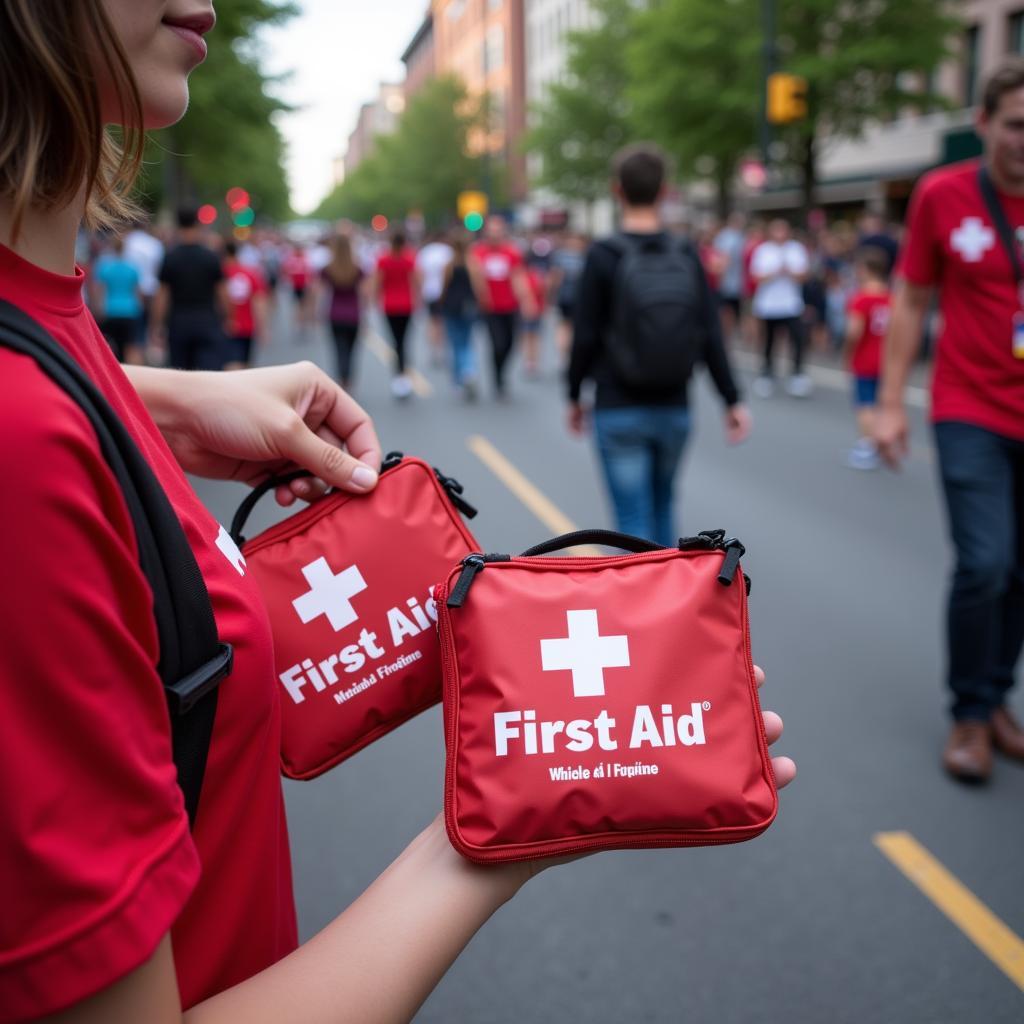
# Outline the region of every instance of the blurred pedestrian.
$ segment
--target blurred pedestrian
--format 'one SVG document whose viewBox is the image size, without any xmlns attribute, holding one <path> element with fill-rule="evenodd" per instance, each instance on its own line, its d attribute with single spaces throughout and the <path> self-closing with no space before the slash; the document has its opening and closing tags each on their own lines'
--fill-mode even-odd
<svg viewBox="0 0 1024 1024">
<path fill-rule="evenodd" d="M 148 215 L 140 214 L 136 218 L 132 227 L 124 237 L 124 258 L 134 266 L 139 276 L 139 284 L 142 301 L 142 310 L 138 324 L 138 336 L 135 343 L 144 351 L 153 301 L 159 286 L 158 276 L 165 252 L 164 245 L 151 230 Z"/>
<path fill-rule="evenodd" d="M 305 247 L 296 244 L 290 248 L 283 261 L 281 271 L 291 290 L 293 302 L 293 322 L 297 340 L 302 341 L 307 338 L 312 323 L 315 301 L 311 284 L 312 270 Z"/>
<path fill-rule="evenodd" d="M 472 339 L 473 329 L 478 319 L 479 307 L 478 295 L 485 287 L 469 254 L 466 240 L 461 236 L 455 236 L 451 242 L 452 257 L 446 266 L 439 301 L 450 351 L 451 371 L 455 387 L 467 400 L 472 401 L 477 398 L 478 374 Z"/>
<path fill-rule="evenodd" d="M 563 363 L 567 361 L 572 341 L 572 326 L 576 293 L 585 260 L 587 240 L 583 235 L 573 232 L 567 232 L 552 254 L 552 275 L 551 288 L 558 310 L 559 318 L 556 337 L 556 345 L 559 357 Z"/>
<path fill-rule="evenodd" d="M 354 256 L 351 237 L 346 234 L 338 234 L 331 240 L 332 258 L 322 272 L 322 277 L 328 292 L 327 310 L 332 338 L 335 346 L 337 379 L 346 390 L 351 390 L 355 374 L 355 364 L 354 355 L 361 323 L 361 290 L 364 280 L 364 275 Z"/>
<path fill-rule="evenodd" d="M 854 402 L 859 438 L 847 456 L 847 465 L 858 470 L 874 470 L 881 464 L 873 437 L 881 363 L 881 349 L 890 319 L 889 269 L 888 254 L 882 249 L 866 247 L 859 250 L 856 259 L 857 289 L 850 300 L 847 314 L 844 356 L 852 378 Z"/>
<path fill-rule="evenodd" d="M 722 322 L 723 337 L 728 342 L 733 339 L 739 327 L 742 308 L 744 278 L 745 216 L 740 212 L 732 212 L 724 225 L 715 235 L 712 242 L 720 262 L 720 276 L 718 286 L 718 296 Z"/>
<path fill-rule="evenodd" d="M 547 304 L 548 284 L 549 277 L 543 262 L 531 259 L 527 256 L 525 272 L 527 285 L 532 302 L 533 315 L 522 319 L 523 352 L 524 370 L 527 377 L 537 379 L 540 374 L 542 335 Z"/>
<path fill-rule="evenodd" d="M 416 255 L 416 264 L 422 284 L 422 300 L 427 312 L 427 334 L 432 363 L 436 366 L 444 365 L 445 334 L 440 299 L 444 285 L 446 269 L 452 258 L 452 248 L 440 234 L 432 234 Z"/>
<path fill-rule="evenodd" d="M 506 366 L 515 346 L 517 323 L 520 312 L 528 319 L 534 317 L 534 305 L 527 281 L 522 253 L 507 237 L 507 224 L 503 216 L 491 214 L 485 224 L 484 237 L 472 247 L 472 256 L 481 270 L 485 286 L 482 303 L 491 343 L 495 394 L 500 399 L 507 395 L 505 377 Z"/>
<path fill-rule="evenodd" d="M 749 434 L 750 416 L 742 404 L 721 336 L 718 310 L 694 245 L 671 236 L 664 229 L 659 210 L 665 191 L 666 162 L 662 152 L 652 145 L 636 145 L 619 152 L 614 163 L 613 192 L 621 207 L 621 234 L 595 242 L 587 256 L 576 299 L 573 342 L 568 374 L 569 428 L 582 435 L 588 418 L 582 402 L 582 387 L 589 378 L 596 386 L 592 416 L 598 451 L 619 530 L 671 547 L 678 537 L 673 506 L 674 482 L 691 429 L 688 395 L 691 372 L 703 361 L 726 406 L 725 427 L 729 443 L 741 442 Z"/>
<path fill-rule="evenodd" d="M 873 248 L 882 250 L 886 257 L 887 274 L 891 274 L 897 264 L 899 252 L 899 243 L 889 229 L 881 213 L 875 210 L 867 209 L 861 216 L 859 223 L 859 235 L 857 239 L 857 248 Z"/>
<path fill-rule="evenodd" d="M 788 393 L 794 397 L 807 397 L 812 392 L 812 381 L 803 371 L 804 349 L 804 334 L 802 318 L 804 312 L 803 283 L 809 270 L 808 255 L 804 246 L 792 236 L 791 226 L 779 217 L 770 223 L 766 240 L 753 251 L 750 270 L 756 289 L 752 304 L 753 312 L 761 324 L 763 347 L 763 369 L 754 383 L 754 393 L 763 398 L 772 397 L 775 389 L 775 350 L 779 333 L 784 331 L 788 336 L 792 354 L 792 370 L 787 386 Z"/>
<path fill-rule="evenodd" d="M 267 285 L 258 267 L 243 262 L 237 244 L 230 239 L 225 242 L 224 253 L 225 288 L 229 309 L 225 359 L 225 370 L 248 368 L 252 361 L 252 351 L 254 339 L 260 344 L 265 343 L 268 326 L 267 319 Z"/>
<path fill-rule="evenodd" d="M 378 256 L 372 287 L 374 297 L 379 302 L 390 329 L 395 357 L 395 370 L 391 385 L 392 394 L 399 399 L 407 399 L 413 394 L 413 386 L 408 373 L 407 334 L 416 304 L 416 297 L 421 291 L 421 283 L 414 252 L 408 247 L 403 233 L 397 232 L 392 235 L 390 246 Z"/>
<path fill-rule="evenodd" d="M 224 271 L 220 257 L 203 244 L 196 209 L 187 206 L 178 211 L 178 244 L 167 252 L 159 273 L 160 287 L 154 300 L 151 333 L 155 345 L 163 345 L 165 324 L 169 367 L 183 369 L 221 370 L 226 357 L 224 324 L 229 306 L 224 283 Z"/>
<path fill-rule="evenodd" d="M 139 273 L 133 264 L 125 258 L 123 237 L 116 235 L 111 239 L 109 250 L 99 257 L 94 265 L 91 280 L 94 293 L 93 308 L 98 316 L 103 333 L 120 362 L 138 365 L 144 364 L 144 349 L 140 342 L 140 324 L 143 307 Z"/>
<path fill-rule="evenodd" d="M 985 147 L 982 159 L 940 168 L 924 176 L 913 192 L 885 356 L 875 437 L 884 460 L 897 467 L 907 453 L 909 427 L 903 396 L 921 339 L 933 289 L 938 290 L 943 325 L 932 381 L 931 412 L 950 533 L 956 556 L 947 612 L 947 681 L 952 698 L 953 726 L 943 754 L 943 766 L 955 779 L 980 783 L 991 776 L 993 746 L 1007 756 L 1024 761 L 1024 730 L 1007 706 L 1024 637 L 1024 250 L 1024 155 L 1020 132 L 1024 121 L 1024 60 L 1013 58 L 997 69 L 984 86 L 976 127 Z"/>
</svg>

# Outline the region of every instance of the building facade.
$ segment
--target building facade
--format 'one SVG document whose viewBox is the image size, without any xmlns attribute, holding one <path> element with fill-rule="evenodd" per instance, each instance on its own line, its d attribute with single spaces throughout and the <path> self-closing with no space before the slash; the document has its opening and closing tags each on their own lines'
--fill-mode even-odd
<svg viewBox="0 0 1024 1024">
<path fill-rule="evenodd" d="M 526 122 L 524 19 L 523 0 L 432 0 L 435 74 L 460 76 L 472 96 L 487 95 L 490 100 L 491 126 L 474 143 L 491 158 L 495 174 L 500 171 L 509 200 L 517 204 L 526 197 L 526 160 L 520 146 Z"/>
<path fill-rule="evenodd" d="M 401 57 L 405 70 L 404 92 L 406 103 L 435 75 L 433 20 L 432 12 L 428 9 L 423 21 Z"/>
<path fill-rule="evenodd" d="M 376 138 L 393 133 L 405 108 L 405 97 L 404 88 L 402 84 L 381 83 L 375 99 L 362 105 L 355 127 L 349 137 L 344 162 L 344 176 L 349 176 L 374 150 Z"/>
</svg>

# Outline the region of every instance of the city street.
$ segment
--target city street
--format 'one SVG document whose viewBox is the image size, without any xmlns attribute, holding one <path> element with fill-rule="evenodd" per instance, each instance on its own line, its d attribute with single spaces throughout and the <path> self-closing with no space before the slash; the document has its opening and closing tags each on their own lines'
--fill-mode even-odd
<svg viewBox="0 0 1024 1024">
<path fill-rule="evenodd" d="M 703 1024 L 885 1022 L 1014 1022 L 1024 1020 L 1023 768 L 999 759 L 991 786 L 971 790 L 951 782 L 938 767 L 945 727 L 940 623 L 949 557 L 920 391 L 915 393 L 913 455 L 902 473 L 853 473 L 842 462 L 855 433 L 846 385 L 836 372 L 824 371 L 812 399 L 750 400 L 756 424 L 750 442 L 731 450 L 723 440 L 716 398 L 703 382 L 695 391 L 698 426 L 681 480 L 680 533 L 723 527 L 747 544 L 754 657 L 768 674 L 762 702 L 783 714 L 787 729 L 776 750 L 797 760 L 799 777 L 781 796 L 778 820 L 762 838 L 733 847 L 606 853 L 542 874 L 484 928 L 416 1017 L 425 1024 L 551 1022 L 699 1022 Z M 542 379 L 526 380 L 517 364 L 510 402 L 495 404 L 486 385 L 475 406 L 453 398 L 445 371 L 430 367 L 423 324 L 415 324 L 412 342 L 418 394 L 404 405 L 390 398 L 383 343 L 364 336 L 358 354 L 357 396 L 374 417 L 384 447 L 422 456 L 460 480 L 481 514 L 471 525 L 485 550 L 515 553 L 564 529 L 612 525 L 592 446 L 566 433 L 562 389 L 549 337 Z M 444 757 L 440 709 L 433 709 L 314 782 L 286 783 L 301 938 L 308 938 L 358 895 L 441 806 Z M 264 363 L 309 357 L 331 368 L 325 333 L 303 343 L 285 339 L 284 308 Z M 228 523 L 245 488 L 198 481 L 199 494 L 222 523 Z M 251 521 L 250 535 L 283 514 L 268 498 Z"/>
</svg>

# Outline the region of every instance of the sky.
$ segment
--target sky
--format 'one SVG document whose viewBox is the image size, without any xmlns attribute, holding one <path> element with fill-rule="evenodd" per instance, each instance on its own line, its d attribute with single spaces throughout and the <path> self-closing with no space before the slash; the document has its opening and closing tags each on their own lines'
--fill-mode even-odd
<svg viewBox="0 0 1024 1024">
<path fill-rule="evenodd" d="M 287 168 L 294 210 L 301 214 L 309 213 L 332 188 L 333 160 L 344 153 L 347 137 L 355 124 L 361 104 L 374 98 L 379 81 L 402 81 L 403 67 L 400 58 L 422 20 L 430 0 L 299 0 L 300 14 L 281 27 L 269 29 L 262 36 L 264 68 L 271 73 L 291 72 L 291 77 L 274 90 L 297 110 L 280 116 L 278 121 L 288 147 Z"/>
</svg>

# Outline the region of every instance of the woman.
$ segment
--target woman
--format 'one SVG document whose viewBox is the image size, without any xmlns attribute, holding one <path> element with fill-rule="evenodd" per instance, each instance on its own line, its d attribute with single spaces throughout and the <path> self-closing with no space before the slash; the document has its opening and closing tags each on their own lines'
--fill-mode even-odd
<svg viewBox="0 0 1024 1024">
<path fill-rule="evenodd" d="M 451 352 L 451 365 L 454 384 L 467 400 L 475 400 L 477 392 L 477 369 L 472 343 L 472 331 L 478 315 L 477 293 L 484 285 L 477 271 L 468 258 L 466 241 L 460 235 L 451 240 L 452 257 L 445 269 L 440 307 Z"/>
<path fill-rule="evenodd" d="M 140 160 L 141 129 L 170 125 L 185 112 L 188 75 L 201 61 L 214 10 L 196 0 L 0 0 L 0 267 L 0 297 L 33 316 L 69 351 L 111 403 L 166 490 L 189 539 L 211 598 L 220 638 L 235 647 L 235 672 L 222 684 L 196 829 L 190 834 L 172 758 L 149 589 L 140 570 L 128 509 L 84 416 L 32 361 L 0 346 L 0 438 L 0 473 L 16 490 L 1 531 L 0 692 L 6 728 L 0 754 L 4 799 L 0 847 L 0 1022 L 54 1016 L 62 1024 L 181 1021 L 184 1006 L 189 1022 L 407 1021 L 478 927 L 542 865 L 476 869 L 456 855 L 436 819 L 350 908 L 298 949 L 278 761 L 279 733 L 270 634 L 260 599 L 240 556 L 194 495 L 182 471 L 251 482 L 298 464 L 317 475 L 277 491 L 281 504 L 316 496 L 327 485 L 362 493 L 375 486 L 381 450 L 369 418 L 335 383 L 309 363 L 221 374 L 119 366 L 83 303 L 73 244 L 81 220 L 108 225 L 130 212 L 125 198 Z M 105 140 L 104 122 L 124 125 L 125 153 Z M 792 775 L 788 762 L 776 762 L 780 782 Z"/>
<path fill-rule="evenodd" d="M 332 260 L 321 273 L 330 294 L 328 310 L 331 330 L 336 350 L 338 380 L 346 390 L 350 388 L 353 376 L 353 356 L 360 325 L 360 287 L 363 275 L 353 256 L 351 240 L 348 235 L 337 235 L 331 240 Z"/>
<path fill-rule="evenodd" d="M 117 234 L 111 241 L 110 250 L 96 261 L 92 279 L 94 294 L 93 308 L 101 311 L 103 331 L 119 361 L 140 364 L 144 362 L 139 340 L 142 311 L 142 297 L 139 271 L 124 257 L 124 239 Z"/>
<path fill-rule="evenodd" d="M 392 393 L 397 398 L 406 400 L 412 393 L 412 384 L 407 372 L 406 337 L 415 306 L 415 298 L 421 291 L 421 281 L 414 253 L 406 247 L 404 235 L 397 231 L 392 237 L 390 247 L 378 257 L 372 288 L 374 296 L 378 300 L 388 322 L 392 336 L 395 354 L 395 374 L 392 381 Z"/>
</svg>

